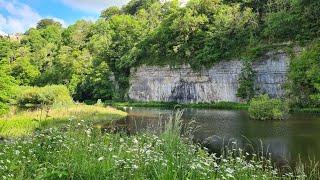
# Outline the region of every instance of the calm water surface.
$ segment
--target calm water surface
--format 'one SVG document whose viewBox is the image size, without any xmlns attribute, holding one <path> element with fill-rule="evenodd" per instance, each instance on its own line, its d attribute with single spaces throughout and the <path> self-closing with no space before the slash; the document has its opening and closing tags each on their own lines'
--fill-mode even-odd
<svg viewBox="0 0 320 180">
<path fill-rule="evenodd" d="M 248 115 L 246 111 L 223 110 L 186 109 L 185 109 L 182 118 L 185 123 L 195 121 L 199 129 L 194 132 L 195 140 L 202 143 L 212 151 L 216 151 L 226 144 L 236 140 L 240 147 L 251 143 L 251 148 L 256 150 L 258 149 L 270 152 L 275 160 L 280 163 L 297 161 L 299 155 L 303 161 L 307 161 L 310 157 L 320 162 L 320 115 L 316 114 L 298 113 L 290 115 L 289 119 L 282 121 L 258 121 L 249 119 Z M 156 130 L 160 127 L 163 127 L 164 122 L 173 114 L 172 110 L 153 108 L 134 108 L 126 111 L 130 114 L 127 119 L 126 124 L 131 131 Z"/>
</svg>

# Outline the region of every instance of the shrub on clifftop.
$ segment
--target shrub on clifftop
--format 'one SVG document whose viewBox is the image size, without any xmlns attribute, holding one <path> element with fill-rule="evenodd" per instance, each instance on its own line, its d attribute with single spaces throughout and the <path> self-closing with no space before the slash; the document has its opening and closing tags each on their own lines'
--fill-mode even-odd
<svg viewBox="0 0 320 180">
<path fill-rule="evenodd" d="M 250 103 L 249 110 L 249 112 L 250 118 L 260 120 L 283 120 L 288 112 L 288 106 L 283 102 L 279 99 L 272 99 L 267 95 L 262 95 L 260 96 L 252 99 Z"/>
</svg>

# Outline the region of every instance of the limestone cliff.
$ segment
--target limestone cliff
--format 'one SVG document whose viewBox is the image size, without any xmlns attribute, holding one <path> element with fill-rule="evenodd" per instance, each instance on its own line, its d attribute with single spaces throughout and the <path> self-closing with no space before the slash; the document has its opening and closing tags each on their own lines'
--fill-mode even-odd
<svg viewBox="0 0 320 180">
<path fill-rule="evenodd" d="M 184 65 L 177 67 L 172 67 L 166 66 L 162 67 L 152 66 L 142 66 L 131 70 L 130 88 L 128 94 L 131 99 L 139 101 L 174 101 L 183 103 L 198 102 L 226 101 L 237 102 L 241 100 L 236 95 L 239 85 L 238 80 L 243 66 L 242 61 L 236 60 L 224 61 L 220 62 L 208 69 L 203 69 L 199 71 L 193 71 L 189 65 Z M 287 54 L 283 52 L 277 52 L 275 53 L 269 53 L 253 63 L 253 68 L 256 72 L 255 87 L 257 93 L 266 93 L 273 97 L 280 97 L 284 95 L 283 86 L 285 82 L 289 64 L 289 58 Z"/>
</svg>

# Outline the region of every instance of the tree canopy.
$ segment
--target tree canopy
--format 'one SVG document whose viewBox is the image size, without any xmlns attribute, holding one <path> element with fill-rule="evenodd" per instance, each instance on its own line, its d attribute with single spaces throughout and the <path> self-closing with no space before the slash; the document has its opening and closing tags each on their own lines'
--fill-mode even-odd
<svg viewBox="0 0 320 180">
<path fill-rule="evenodd" d="M 212 66 L 216 62 L 234 58 L 247 59 L 253 56 L 260 47 L 267 47 L 277 43 L 291 42 L 298 44 L 303 44 L 319 37 L 320 29 L 319 13 L 320 3 L 316 0 L 261 0 L 189 0 L 187 4 L 181 5 L 178 0 L 167 1 L 151 0 L 131 0 L 128 4 L 122 7 L 110 7 L 101 12 L 100 18 L 95 22 L 80 20 L 66 28 L 62 27 L 61 23 L 48 19 L 40 20 L 35 29 L 31 28 L 24 33 L 20 42 L 9 40 L 5 38 L 0 38 L 0 59 L 7 64 L 8 70 L 7 77 L 12 76 L 19 85 L 29 85 L 42 86 L 54 84 L 63 84 L 67 86 L 76 100 L 119 99 L 124 99 L 129 85 L 130 69 L 141 64 L 159 65 L 168 64 L 189 64 L 195 69 Z M 318 86 L 313 74 L 319 70 L 317 66 L 312 66 L 309 71 L 303 70 L 305 74 L 298 77 L 312 78 L 307 82 L 314 88 L 311 92 L 316 91 Z M 292 69 L 305 67 L 301 60 L 292 65 Z M 318 98 L 312 92 L 307 99 Z M 301 81 L 292 74 L 293 81 Z M 315 59 L 317 55 L 313 55 L 310 59 Z"/>
</svg>

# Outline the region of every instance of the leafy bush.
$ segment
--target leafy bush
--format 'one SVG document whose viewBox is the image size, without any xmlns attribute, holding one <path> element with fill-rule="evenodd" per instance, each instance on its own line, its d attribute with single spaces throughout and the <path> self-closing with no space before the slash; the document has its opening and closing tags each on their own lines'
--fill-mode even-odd
<svg viewBox="0 0 320 180">
<path fill-rule="evenodd" d="M 307 107 L 315 108 L 320 107 L 320 40 L 314 43 L 299 56 L 295 58 L 291 61 L 290 67 L 288 88 L 289 94 L 288 92 L 290 103 L 293 106 L 306 108 Z"/>
<path fill-rule="evenodd" d="M 288 106 L 279 99 L 272 99 L 267 95 L 262 95 L 260 96 L 252 99 L 251 103 L 250 101 L 249 112 L 250 118 L 260 120 L 279 120 L 284 119 L 286 115 L 288 112 Z"/>
<path fill-rule="evenodd" d="M 6 66 L 0 62 L 0 115 L 5 114 L 8 110 L 9 109 L 8 105 L 7 105 L 12 96 L 14 92 L 15 81 L 14 81 L 13 77 L 9 76 L 6 72 L 5 68 Z"/>
<path fill-rule="evenodd" d="M 68 90 L 66 86 L 60 85 L 48 85 L 50 86 L 40 87 L 23 87 L 21 91 L 17 96 L 17 102 L 19 106 L 36 105 L 44 105 L 65 104 L 71 104 L 73 100 L 72 99 Z"/>
<path fill-rule="evenodd" d="M 264 35 L 270 39 L 268 40 L 277 41 L 284 41 L 293 40 L 297 35 L 298 34 L 301 27 L 299 27 L 301 23 L 297 23 L 299 22 L 298 14 L 294 13 L 294 9 L 295 7 L 293 2 L 291 1 L 275 0 L 268 4 L 268 6 L 269 12 L 266 14 L 265 19 L 265 27 L 263 31 Z"/>
<path fill-rule="evenodd" d="M 239 87 L 237 91 L 237 96 L 247 101 L 251 99 L 254 95 L 255 91 L 254 90 L 254 82 L 255 72 L 252 67 L 252 63 L 250 61 L 246 61 L 244 62 L 244 66 L 242 69 L 239 80 Z"/>
</svg>

